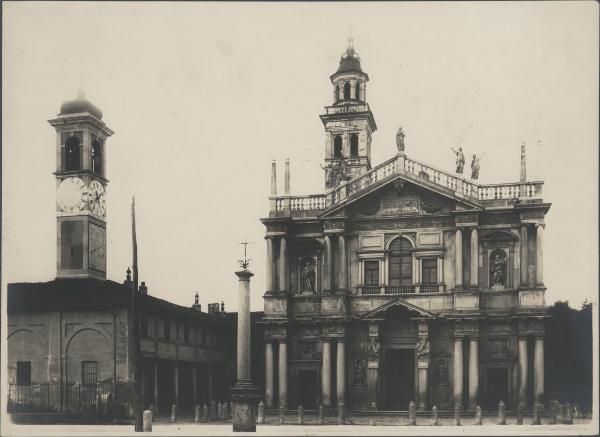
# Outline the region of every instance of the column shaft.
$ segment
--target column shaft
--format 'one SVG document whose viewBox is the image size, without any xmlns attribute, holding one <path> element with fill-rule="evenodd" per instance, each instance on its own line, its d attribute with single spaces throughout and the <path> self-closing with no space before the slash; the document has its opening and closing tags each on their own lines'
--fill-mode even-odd
<svg viewBox="0 0 600 437">
<path fill-rule="evenodd" d="M 193 388 L 192 386 L 193 396 L 193 401 L 194 407 L 197 403 L 197 368 L 193 366 L 192 373 L 192 382 Z"/>
<path fill-rule="evenodd" d="M 266 271 L 266 291 L 274 291 L 274 279 L 273 262 L 274 264 L 273 255 L 273 243 L 272 238 L 266 237 L 267 247 Z"/>
<path fill-rule="evenodd" d="M 520 246 L 521 247 L 520 254 L 520 281 L 522 286 L 528 285 L 528 230 L 526 225 L 522 225 L 521 229 L 521 233 Z"/>
<path fill-rule="evenodd" d="M 456 229 L 455 236 L 455 271 L 456 275 L 455 279 L 456 289 L 462 289 L 463 281 L 463 276 L 462 253 L 462 230 L 460 229 Z"/>
<path fill-rule="evenodd" d="M 266 373 L 265 384 L 265 404 L 268 408 L 273 406 L 273 389 L 274 385 L 273 358 L 273 344 L 271 341 L 267 341 L 265 345 L 265 367 Z"/>
<path fill-rule="evenodd" d="M 453 377 L 453 397 L 455 406 L 459 406 L 462 404 L 463 388 L 463 357 L 462 338 L 456 337 L 454 340 L 454 348 Z"/>
<path fill-rule="evenodd" d="M 174 367 L 174 404 L 179 405 L 178 400 L 179 402 L 179 366 L 177 361 L 176 360 Z"/>
<path fill-rule="evenodd" d="M 345 405 L 345 346 L 344 339 L 339 339 L 337 345 L 337 372 L 336 376 L 337 386 L 337 401 L 338 405 Z"/>
<path fill-rule="evenodd" d="M 326 257 L 326 273 L 327 271 L 326 280 L 326 288 L 332 290 L 334 289 L 333 270 L 334 272 L 333 265 L 333 250 L 331 238 L 329 235 L 325 235 Z"/>
<path fill-rule="evenodd" d="M 478 266 L 479 252 L 478 235 L 478 231 L 476 227 L 474 227 L 471 232 L 471 251 L 470 255 L 471 257 L 470 284 L 472 288 L 478 288 Z"/>
<path fill-rule="evenodd" d="M 279 406 L 287 408 L 287 379 L 288 381 L 287 372 L 287 345 L 285 340 L 280 340 L 279 343 Z"/>
<path fill-rule="evenodd" d="M 280 240 L 279 268 L 279 290 L 283 291 L 287 290 L 287 241 L 285 237 L 281 237 Z"/>
<path fill-rule="evenodd" d="M 543 285 L 543 231 L 544 225 L 538 224 L 536 227 L 536 285 Z"/>
<path fill-rule="evenodd" d="M 527 337 L 520 337 L 518 346 L 519 350 L 519 354 L 518 358 L 519 362 L 519 408 L 526 408 L 527 404 L 528 365 Z"/>
<path fill-rule="evenodd" d="M 156 361 L 154 364 L 154 383 L 153 387 L 154 395 L 154 402 L 155 412 L 158 408 L 159 397 L 158 384 L 158 364 Z"/>
<path fill-rule="evenodd" d="M 478 338 L 472 336 L 470 339 L 469 364 L 469 403 L 471 408 L 476 408 L 478 401 L 479 368 L 478 351 Z"/>
<path fill-rule="evenodd" d="M 424 410 L 427 406 L 427 384 L 428 368 L 418 368 L 418 377 L 419 399 L 419 409 Z"/>
<path fill-rule="evenodd" d="M 347 290 L 347 269 L 345 236 L 342 234 L 340 234 L 338 239 L 339 245 L 338 243 L 339 257 L 339 271 L 338 288 L 343 290 Z"/>
<path fill-rule="evenodd" d="M 238 296 L 239 306 L 237 317 L 237 380 L 250 381 L 250 291 L 250 278 L 252 274 L 248 272 L 237 272 L 239 279 L 239 292 Z"/>
<path fill-rule="evenodd" d="M 331 407 L 331 343 L 329 339 L 323 339 L 322 362 L 322 369 L 321 373 L 322 383 L 322 397 L 321 401 L 324 407 Z"/>
<path fill-rule="evenodd" d="M 537 337 L 535 340 L 534 359 L 534 393 L 536 402 L 542 402 L 544 393 L 544 339 L 541 337 Z"/>
</svg>

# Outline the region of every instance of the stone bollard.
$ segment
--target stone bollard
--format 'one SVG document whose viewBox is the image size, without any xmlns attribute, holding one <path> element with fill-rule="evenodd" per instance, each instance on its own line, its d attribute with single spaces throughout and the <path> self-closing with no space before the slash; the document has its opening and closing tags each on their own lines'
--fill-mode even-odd
<svg viewBox="0 0 600 437">
<path fill-rule="evenodd" d="M 202 408 L 202 421 L 204 422 L 208 422 L 209 420 L 209 409 L 207 405 L 208 404 L 204 404 Z"/>
<path fill-rule="evenodd" d="M 573 413 L 571 405 L 568 401 L 565 406 L 564 423 L 567 424 L 572 425 L 573 423 Z"/>
<path fill-rule="evenodd" d="M 318 424 L 320 425 L 324 424 L 324 406 L 321 404 L 318 409 Z"/>
<path fill-rule="evenodd" d="M 304 410 L 301 404 L 298 408 L 298 425 L 303 425 L 304 423 Z"/>
<path fill-rule="evenodd" d="M 521 408 L 519 407 L 518 406 L 516 413 L 516 421 L 517 425 L 523 425 L 523 412 Z"/>
<path fill-rule="evenodd" d="M 265 406 L 263 401 L 261 400 L 258 406 L 258 424 L 264 424 L 265 422 Z"/>
<path fill-rule="evenodd" d="M 541 405 L 540 403 L 536 402 L 533 407 L 533 418 L 532 425 L 541 425 L 541 419 L 540 415 Z"/>
<path fill-rule="evenodd" d="M 482 425 L 482 409 L 480 405 L 478 405 L 476 406 L 475 415 L 475 425 Z"/>
<path fill-rule="evenodd" d="M 437 426 L 438 424 L 438 410 L 436 406 L 434 405 L 432 408 L 432 424 L 433 426 Z"/>
<path fill-rule="evenodd" d="M 460 418 L 461 409 L 460 405 L 456 405 L 454 408 L 454 424 L 455 426 L 459 426 L 461 425 Z"/>
<path fill-rule="evenodd" d="M 555 401 L 551 401 L 550 405 L 550 409 L 549 424 L 553 425 L 557 424 L 557 413 L 558 415 L 557 406 L 557 402 Z"/>
<path fill-rule="evenodd" d="M 338 424 L 340 425 L 344 425 L 345 423 L 345 405 L 343 404 L 339 404 L 338 407 Z"/>
<path fill-rule="evenodd" d="M 216 403 L 215 401 L 211 399 L 210 402 L 210 411 L 209 416 L 210 420 L 216 420 L 217 414 Z"/>
<path fill-rule="evenodd" d="M 223 418 L 223 407 L 221 402 L 218 402 L 217 405 L 217 420 L 222 420 Z"/>
<path fill-rule="evenodd" d="M 174 423 L 177 421 L 177 406 L 174 404 L 173 403 L 171 410 L 171 422 Z"/>
<path fill-rule="evenodd" d="M 498 420 L 497 424 L 500 425 L 506 425 L 506 414 L 505 405 L 503 401 L 500 401 L 498 405 Z"/>
<path fill-rule="evenodd" d="M 233 411 L 232 407 L 232 403 L 230 402 L 228 403 L 227 404 L 226 415 L 226 419 L 228 420 L 232 420 L 232 411 Z"/>
<path fill-rule="evenodd" d="M 416 406 L 414 401 L 410 401 L 409 406 L 408 419 L 410 427 L 411 426 L 415 426 L 416 424 Z"/>
<path fill-rule="evenodd" d="M 279 411 L 279 424 L 284 424 L 285 422 L 285 408 L 284 406 L 280 406 Z"/>
<path fill-rule="evenodd" d="M 152 432 L 152 411 L 146 409 L 143 413 L 143 432 Z"/>
<path fill-rule="evenodd" d="M 201 407 L 200 405 L 196 405 L 195 408 L 195 412 L 194 421 L 195 423 L 199 423 L 201 420 Z"/>
</svg>

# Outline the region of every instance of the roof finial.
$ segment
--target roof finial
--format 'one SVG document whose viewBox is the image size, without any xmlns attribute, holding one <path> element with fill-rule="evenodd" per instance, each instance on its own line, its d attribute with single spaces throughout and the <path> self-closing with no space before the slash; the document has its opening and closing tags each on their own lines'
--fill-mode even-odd
<svg viewBox="0 0 600 437">
<path fill-rule="evenodd" d="M 84 100 L 86 99 L 86 95 L 83 86 L 81 86 L 77 92 L 77 99 L 80 100 Z"/>
<path fill-rule="evenodd" d="M 347 52 L 349 53 L 353 53 L 354 51 L 354 49 L 353 45 L 354 39 L 351 35 L 347 40 L 348 41 Z"/>
</svg>

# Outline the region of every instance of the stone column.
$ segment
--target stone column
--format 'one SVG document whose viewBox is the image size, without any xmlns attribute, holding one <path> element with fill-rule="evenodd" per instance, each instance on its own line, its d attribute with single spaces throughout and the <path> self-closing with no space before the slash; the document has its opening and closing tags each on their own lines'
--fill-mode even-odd
<svg viewBox="0 0 600 437">
<path fill-rule="evenodd" d="M 536 281 L 536 285 L 543 285 L 543 234 L 544 224 L 536 224 Z"/>
<path fill-rule="evenodd" d="M 327 271 L 325 289 L 334 290 L 333 271 L 334 271 L 333 266 L 333 251 L 331 238 L 329 235 L 325 235 L 326 257 L 326 273 Z"/>
<path fill-rule="evenodd" d="M 265 384 L 266 382 L 265 391 L 265 405 L 272 408 L 273 404 L 274 371 L 273 366 L 273 344 L 271 340 L 267 340 L 265 344 L 265 365 L 266 373 Z"/>
<path fill-rule="evenodd" d="M 287 408 L 287 382 L 288 378 L 287 373 L 287 345 L 285 339 L 280 339 L 279 342 L 279 406 L 282 407 Z"/>
<path fill-rule="evenodd" d="M 520 252 L 520 281 L 522 287 L 528 285 L 528 232 L 527 225 L 521 225 Z"/>
<path fill-rule="evenodd" d="M 473 227 L 471 233 L 471 251 L 470 282 L 471 288 L 478 288 L 478 265 L 479 253 L 478 232 L 477 227 Z"/>
<path fill-rule="evenodd" d="M 527 337 L 523 336 L 520 336 L 518 342 L 518 347 L 519 353 L 518 357 L 519 367 L 519 389 L 518 393 L 519 399 L 518 404 L 521 409 L 525 409 L 527 406 L 527 398 L 528 360 Z"/>
<path fill-rule="evenodd" d="M 239 279 L 239 302 L 237 320 L 237 381 L 231 392 L 233 412 L 232 416 L 233 432 L 252 432 L 256 431 L 256 417 L 255 413 L 257 404 L 260 397 L 259 391 L 250 380 L 250 349 L 251 337 L 250 314 L 250 279 L 253 275 L 249 270 L 235 272 Z"/>
<path fill-rule="evenodd" d="M 456 289 L 462 289 L 463 281 L 462 251 L 462 229 L 458 228 L 455 233 L 455 286 Z"/>
<path fill-rule="evenodd" d="M 177 361 L 175 361 L 174 370 L 174 404 L 178 406 L 179 396 L 179 366 Z"/>
<path fill-rule="evenodd" d="M 536 336 L 535 340 L 534 357 L 534 394 L 536 402 L 542 402 L 544 393 L 544 338 L 541 336 Z"/>
<path fill-rule="evenodd" d="M 197 403 L 197 369 L 198 368 L 194 367 L 192 369 L 192 380 L 193 388 L 192 386 L 193 392 L 193 401 L 194 407 Z"/>
<path fill-rule="evenodd" d="M 322 396 L 321 403 L 326 407 L 331 407 L 331 340 L 324 337 L 322 347 L 322 369 L 321 374 Z"/>
<path fill-rule="evenodd" d="M 459 406 L 462 404 L 463 386 L 463 358 L 462 337 L 454 337 L 454 350 L 453 373 L 453 398 L 455 406 Z"/>
<path fill-rule="evenodd" d="M 469 404 L 470 408 L 475 408 L 478 403 L 478 395 L 479 373 L 478 346 L 478 338 L 473 335 L 470 339 L 469 364 Z"/>
<path fill-rule="evenodd" d="M 158 411 L 159 394 L 158 387 L 158 364 L 156 361 L 154 364 L 154 376 L 153 374 L 154 380 L 153 391 L 154 391 L 153 395 L 154 399 L 154 407 L 155 409 L 154 414 L 158 415 L 159 414 L 155 412 Z"/>
<path fill-rule="evenodd" d="M 428 368 L 422 367 L 421 361 L 418 364 L 418 388 L 419 396 L 418 394 L 419 409 L 424 410 L 427 405 L 427 386 Z"/>
<path fill-rule="evenodd" d="M 274 291 L 274 275 L 273 266 L 274 262 L 273 255 L 273 242 L 272 237 L 265 237 L 267 244 L 267 248 L 266 271 L 266 292 Z"/>
<path fill-rule="evenodd" d="M 283 291 L 287 290 L 287 242 L 286 237 L 281 237 L 280 240 L 279 268 L 279 291 Z"/>
<path fill-rule="evenodd" d="M 336 376 L 337 386 L 337 401 L 338 405 L 345 405 L 345 347 L 344 338 L 339 338 L 337 345 L 337 372 Z"/>
<path fill-rule="evenodd" d="M 347 290 L 347 268 L 345 236 L 341 233 L 338 238 L 339 262 L 339 271 L 338 288 L 342 290 Z"/>
</svg>

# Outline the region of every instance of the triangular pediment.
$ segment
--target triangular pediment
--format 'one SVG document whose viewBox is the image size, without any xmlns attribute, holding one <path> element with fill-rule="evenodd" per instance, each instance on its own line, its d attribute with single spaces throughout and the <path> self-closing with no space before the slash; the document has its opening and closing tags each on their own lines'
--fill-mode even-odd
<svg viewBox="0 0 600 437">
<path fill-rule="evenodd" d="M 401 298 L 391 301 L 376 308 L 368 312 L 362 316 L 362 319 L 378 319 L 382 317 L 384 313 L 393 308 L 401 308 L 411 312 L 417 313 L 421 317 L 429 319 L 435 319 L 436 315 L 435 314 L 423 309 L 408 302 Z"/>
<path fill-rule="evenodd" d="M 481 205 L 471 200 L 458 197 L 452 190 L 427 185 L 425 180 L 421 183 L 399 175 L 395 175 L 352 195 L 323 212 L 322 217 L 333 217 L 343 209 L 347 216 L 356 217 L 414 215 L 422 215 L 446 213 L 457 210 L 464 210 L 479 209 Z"/>
</svg>

